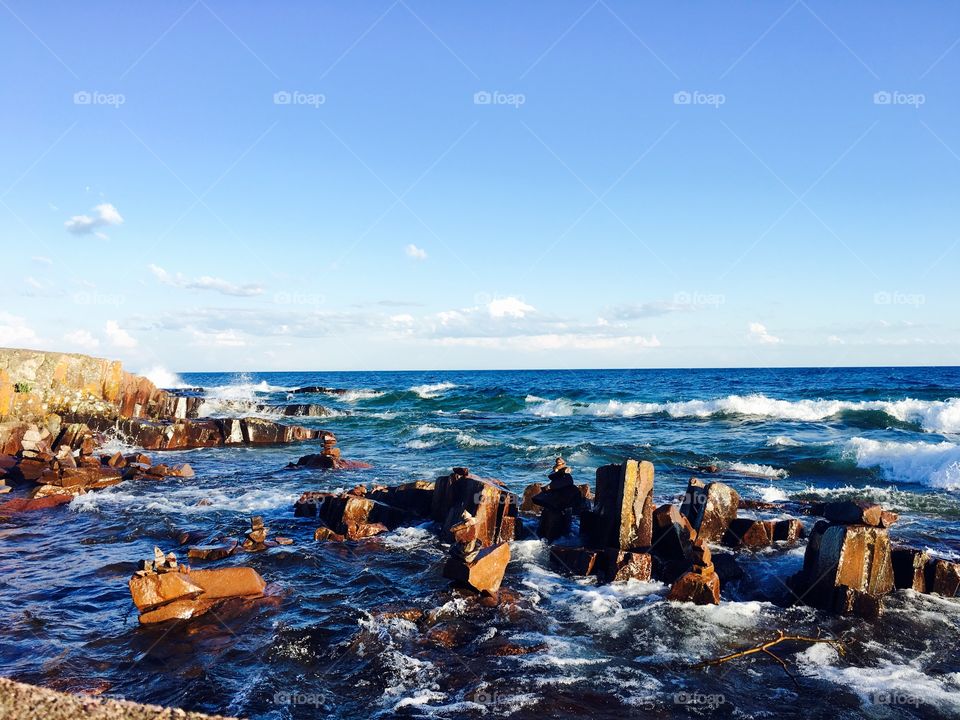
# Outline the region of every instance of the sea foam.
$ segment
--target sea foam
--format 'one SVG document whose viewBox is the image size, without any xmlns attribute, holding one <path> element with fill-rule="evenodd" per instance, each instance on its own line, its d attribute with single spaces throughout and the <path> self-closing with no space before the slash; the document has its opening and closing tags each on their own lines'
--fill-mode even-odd
<svg viewBox="0 0 960 720">
<path fill-rule="evenodd" d="M 878 468 L 885 479 L 918 484 L 949 490 L 960 490 L 960 445 L 945 441 L 939 443 L 882 441 L 856 437 L 847 442 L 844 448 L 844 454 L 855 461 L 859 468 Z"/>
</svg>

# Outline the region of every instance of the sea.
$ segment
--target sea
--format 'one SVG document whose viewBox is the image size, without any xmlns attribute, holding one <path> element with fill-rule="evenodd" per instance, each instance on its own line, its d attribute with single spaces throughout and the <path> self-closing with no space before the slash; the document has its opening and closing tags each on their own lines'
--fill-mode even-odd
<svg viewBox="0 0 960 720">
<path fill-rule="evenodd" d="M 164 373 L 163 386 L 203 388 L 205 417 L 262 415 L 333 431 L 345 458 L 373 464 L 364 470 L 285 469 L 287 464 L 317 449 L 316 444 L 153 452 L 155 461 L 192 464 L 196 478 L 129 482 L 84 495 L 61 508 L 0 518 L 0 668 L 7 677 L 64 690 L 249 718 L 667 718 L 671 717 L 960 718 L 960 600 L 899 590 L 887 598 L 885 614 L 875 623 L 789 604 L 785 581 L 802 565 L 803 545 L 739 553 L 744 579 L 726 586 L 719 607 L 669 603 L 662 583 L 633 581 L 600 586 L 592 579 L 564 577 L 549 568 L 547 544 L 533 538 L 515 541 L 504 581 L 512 601 L 487 609 L 452 591 L 440 574 L 447 552 L 427 522 L 356 543 L 316 543 L 316 519 L 293 517 L 293 503 L 302 492 L 436 479 L 458 465 L 517 490 L 544 478 L 561 455 L 580 483 L 593 483 L 596 467 L 634 457 L 654 463 L 656 503 L 675 502 L 693 475 L 729 483 L 746 499 L 771 502 L 860 498 L 876 501 L 901 515 L 891 534 L 894 543 L 926 548 L 935 558 L 960 559 L 960 368 L 881 368 L 394 372 Z M 263 516 L 272 536 L 289 536 L 295 543 L 219 562 L 252 565 L 269 583 L 269 597 L 181 623 L 141 627 L 126 584 L 138 560 L 151 557 L 155 546 L 186 556 L 180 533 L 243 536 L 253 515 Z M 829 643 L 787 643 L 773 648 L 785 664 L 761 653 L 703 670 L 695 664 L 773 639 L 778 633 L 842 639 L 842 652 Z M 330 411 L 325 417 L 281 418 L 273 407 L 293 402 L 318 403 Z M 109 449 L 133 450 L 125 437 L 110 437 Z M 292 394 L 306 385 L 346 391 Z M 756 516 L 783 517 L 776 509 Z"/>
</svg>

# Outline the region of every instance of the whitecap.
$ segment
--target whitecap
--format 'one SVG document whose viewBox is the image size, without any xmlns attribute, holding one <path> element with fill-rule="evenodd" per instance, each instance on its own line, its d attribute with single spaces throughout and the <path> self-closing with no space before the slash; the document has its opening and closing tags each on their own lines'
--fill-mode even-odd
<svg viewBox="0 0 960 720">
<path fill-rule="evenodd" d="M 418 385 L 408 389 L 424 399 L 432 399 L 437 397 L 448 390 L 458 387 L 455 383 L 447 382 L 439 382 L 441 383 Z"/>
<path fill-rule="evenodd" d="M 859 468 L 878 468 L 885 479 L 920 484 L 948 490 L 960 490 L 960 445 L 946 441 L 937 443 L 881 441 L 860 437 L 855 437 L 847 442 L 844 448 L 845 456 L 853 458 Z"/>
<path fill-rule="evenodd" d="M 150 368 L 140 373 L 153 383 L 157 387 L 163 389 L 182 389 L 192 387 L 185 383 L 179 375 L 169 370 L 162 366 L 158 365 Z"/>
</svg>

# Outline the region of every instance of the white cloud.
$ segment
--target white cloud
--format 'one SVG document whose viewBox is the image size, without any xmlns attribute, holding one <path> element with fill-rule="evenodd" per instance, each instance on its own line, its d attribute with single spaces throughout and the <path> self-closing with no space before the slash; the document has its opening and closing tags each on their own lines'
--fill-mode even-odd
<svg viewBox="0 0 960 720">
<path fill-rule="evenodd" d="M 39 339 L 34 330 L 27 325 L 24 318 L 0 311 L 0 346 L 11 347 L 16 347 L 28 343 L 34 342 Z"/>
<path fill-rule="evenodd" d="M 407 256 L 416 260 L 425 260 L 428 256 L 425 250 L 411 243 L 405 247 L 405 252 Z"/>
<path fill-rule="evenodd" d="M 214 291 L 226 295 L 241 297 L 250 297 L 262 294 L 264 290 L 260 284 L 248 284 L 238 285 L 219 278 L 208 276 L 201 276 L 193 279 L 186 277 L 180 273 L 172 274 L 157 265 L 151 264 L 149 268 L 153 274 L 161 283 L 175 287 L 186 289 Z"/>
<path fill-rule="evenodd" d="M 769 333 L 766 327 L 762 324 L 758 322 L 751 322 L 749 325 L 749 334 L 752 339 L 762 344 L 777 344 L 782 342 L 781 338 L 775 336 Z"/>
<path fill-rule="evenodd" d="M 193 344 L 206 347 L 242 347 L 247 346 L 247 342 L 237 330 L 227 330 L 211 332 L 206 332 L 198 330 L 194 328 L 187 329 L 193 338 Z"/>
<path fill-rule="evenodd" d="M 536 308 L 514 297 L 508 297 L 491 300 L 486 306 L 487 311 L 492 318 L 502 318 L 506 317 L 517 318 L 524 318 L 527 314 L 536 312 Z"/>
<path fill-rule="evenodd" d="M 827 343 L 831 345 L 842 345 L 846 342 L 840 337 L 836 335 L 831 335 L 827 337 Z"/>
<path fill-rule="evenodd" d="M 63 337 L 64 341 L 70 344 L 89 349 L 93 349 L 99 346 L 99 340 L 92 335 L 89 331 L 83 329 L 67 333 Z"/>
<path fill-rule="evenodd" d="M 662 346 L 659 340 L 655 335 L 649 337 L 641 336 L 618 336 L 593 333 L 581 333 L 525 335 L 505 337 L 450 337 L 438 339 L 438 344 L 446 346 L 459 346 L 531 352 L 559 350 L 606 350 L 628 348 L 653 348 Z"/>
<path fill-rule="evenodd" d="M 120 327 L 117 321 L 111 320 L 106 322 L 105 331 L 112 345 L 119 348 L 131 348 L 136 347 L 138 343 L 136 339 L 131 336 L 128 332 Z"/>
<path fill-rule="evenodd" d="M 92 208 L 93 215 L 75 215 L 65 222 L 65 228 L 73 234 L 79 235 L 94 234 L 102 239 L 106 239 L 106 235 L 98 231 L 100 227 L 121 225 L 125 221 L 117 209 L 111 203 L 103 203 Z"/>
</svg>

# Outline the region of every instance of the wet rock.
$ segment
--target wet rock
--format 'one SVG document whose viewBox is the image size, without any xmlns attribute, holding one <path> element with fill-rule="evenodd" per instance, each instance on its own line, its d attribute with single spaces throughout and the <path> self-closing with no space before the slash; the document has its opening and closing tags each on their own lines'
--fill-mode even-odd
<svg viewBox="0 0 960 720">
<path fill-rule="evenodd" d="M 133 442 L 149 450 L 185 449 L 240 444 L 281 444 L 316 439 L 326 432 L 292 425 L 285 425 L 259 418 L 225 419 L 205 419 L 201 420 L 179 419 L 172 421 L 137 418 L 119 420 L 118 429 Z"/>
<path fill-rule="evenodd" d="M 451 474 L 437 479 L 431 505 L 431 517 L 441 525 L 441 535 L 443 539 L 450 540 L 449 528 L 461 521 L 463 513 L 467 512 L 477 520 L 477 540 L 486 547 L 514 540 L 518 510 L 517 498 L 497 481 L 478 478 L 470 474 L 468 468 L 454 468 Z"/>
<path fill-rule="evenodd" d="M 720 542 L 731 522 L 736 519 L 739 502 L 739 496 L 737 492 L 725 484 L 718 482 L 704 483 L 693 477 L 689 483 L 680 511 L 689 521 L 696 533 L 697 540 L 704 542 Z"/>
<path fill-rule="evenodd" d="M 205 591 L 193 582 L 188 574 L 179 572 L 157 572 L 141 571 L 129 579 L 129 586 L 134 604 L 142 613 L 178 599 L 192 599 L 198 597 Z"/>
<path fill-rule="evenodd" d="M 805 529 L 802 522 L 793 518 L 776 521 L 773 525 L 773 542 L 795 542 L 804 537 Z"/>
<path fill-rule="evenodd" d="M 443 570 L 443 576 L 458 583 L 462 584 L 478 592 L 495 593 L 499 590 L 505 571 L 511 556 L 509 543 L 505 542 L 482 548 L 471 561 L 461 557 L 451 556 L 447 561 Z"/>
<path fill-rule="evenodd" d="M 772 534 L 773 524 L 759 520 L 739 518 L 731 521 L 723 537 L 723 544 L 731 547 L 755 550 L 771 546 L 773 539 Z"/>
<path fill-rule="evenodd" d="M 841 585 L 835 589 L 831 610 L 837 614 L 853 615 L 871 621 L 877 621 L 883 613 L 883 604 L 882 597 L 859 591 Z"/>
<path fill-rule="evenodd" d="M 345 536 L 334 532 L 334 531 L 327 527 L 321 525 L 315 532 L 314 539 L 317 541 L 328 542 L 342 542 L 346 540 Z"/>
<path fill-rule="evenodd" d="M 651 551 L 658 560 L 658 575 L 663 576 L 667 581 L 671 581 L 677 577 L 686 569 L 694 542 L 695 533 L 686 517 L 682 515 L 676 505 L 661 505 L 653 514 L 653 542 Z"/>
<path fill-rule="evenodd" d="M 0 504 L 0 514 L 11 514 L 23 512 L 29 512 L 49 509 L 61 505 L 70 503 L 74 499 L 74 495 L 70 494 L 61 493 L 43 495 L 35 498 L 16 498 Z"/>
<path fill-rule="evenodd" d="M 621 582 L 630 580 L 647 581 L 651 579 L 653 566 L 652 557 L 649 553 L 633 552 L 611 548 L 600 552 L 596 565 L 596 574 L 600 583 Z"/>
<path fill-rule="evenodd" d="M 209 561 L 221 560 L 233 554 L 238 547 L 237 541 L 233 540 L 213 545 L 193 546 L 188 549 L 188 558 L 192 560 Z"/>
<path fill-rule="evenodd" d="M 731 553 L 714 553 L 712 556 L 712 563 L 721 583 L 721 587 L 725 586 L 729 583 L 735 582 L 743 578 L 745 574 L 743 570 L 737 562 L 736 557 Z"/>
<path fill-rule="evenodd" d="M 960 592 L 960 563 L 943 560 L 935 560 L 931 559 L 928 563 L 926 569 L 926 581 L 928 592 L 937 594 L 947 597 L 957 597 Z"/>
<path fill-rule="evenodd" d="M 330 411 L 325 407 L 318 404 L 300 403 L 287 405 L 283 407 L 283 415 L 287 416 L 302 417 L 323 417 L 329 415 Z"/>
<path fill-rule="evenodd" d="M 561 574 L 579 576 L 588 576 L 594 574 L 599 551 L 578 547 L 558 546 L 554 545 L 550 549 L 549 561 L 551 569 Z"/>
<path fill-rule="evenodd" d="M 871 526 L 880 526 L 883 510 L 880 505 L 860 500 L 846 500 L 826 503 L 823 508 L 823 516 L 829 521 L 833 523 L 854 525 L 859 524 Z"/>
<path fill-rule="evenodd" d="M 265 550 L 269 547 L 267 537 L 269 529 L 264 525 L 263 518 L 259 516 L 255 516 L 251 518 L 251 530 L 247 533 L 245 538 L 241 545 L 242 549 L 248 552 L 257 552 Z"/>
<path fill-rule="evenodd" d="M 361 523 L 347 523 L 345 535 L 347 539 L 356 540 L 372 537 L 389 531 L 388 527 L 382 523 L 370 523 L 365 522 Z"/>
<path fill-rule="evenodd" d="M 701 570 L 692 570 L 685 573 L 673 583 L 666 599 L 673 601 L 692 602 L 699 605 L 714 604 L 720 604 L 720 579 L 712 567 Z"/>
<path fill-rule="evenodd" d="M 412 515 L 405 511 L 370 498 L 347 493 L 340 495 L 327 494 L 321 499 L 317 508 L 317 515 L 322 523 L 339 534 L 350 535 L 348 528 L 352 525 L 381 524 L 390 529 L 394 529 L 411 521 Z"/>
<path fill-rule="evenodd" d="M 189 572 L 188 577 L 191 582 L 201 588 L 203 592 L 202 599 L 219 599 L 237 597 L 256 597 L 263 594 L 266 584 L 262 577 L 251 567 L 228 567 L 215 569 L 194 569 Z"/>
<path fill-rule="evenodd" d="M 629 459 L 619 465 L 609 465 L 598 468 L 596 472 L 596 494 L 593 511 L 584 512 L 581 517 L 581 533 L 588 546 L 602 548 L 611 547 L 627 550 L 651 547 L 653 531 L 653 500 L 654 468 L 651 462 Z"/>
<path fill-rule="evenodd" d="M 519 510 L 531 514 L 540 515 L 541 507 L 533 502 L 533 498 L 541 493 L 544 487 L 543 483 L 538 482 L 527 486 L 524 490 Z"/>
<path fill-rule="evenodd" d="M 899 547 L 891 550 L 891 558 L 894 575 L 894 584 L 897 589 L 911 589 L 917 592 L 923 593 L 927 592 L 926 567 L 929 561 L 929 555 L 924 551 L 912 548 Z"/>
<path fill-rule="evenodd" d="M 427 481 L 415 481 L 395 486 L 381 487 L 372 490 L 367 496 L 374 500 L 403 511 L 420 519 L 430 519 L 435 483 Z"/>
<path fill-rule="evenodd" d="M 883 595 L 894 589 L 894 578 L 889 539 L 885 529 L 863 525 L 830 524 L 822 521 L 817 523 L 812 533 L 805 553 L 803 570 L 791 579 L 791 587 L 802 602 L 814 607 L 829 609 L 833 608 L 835 589 L 843 585 L 855 591 L 877 596 Z"/>
</svg>

